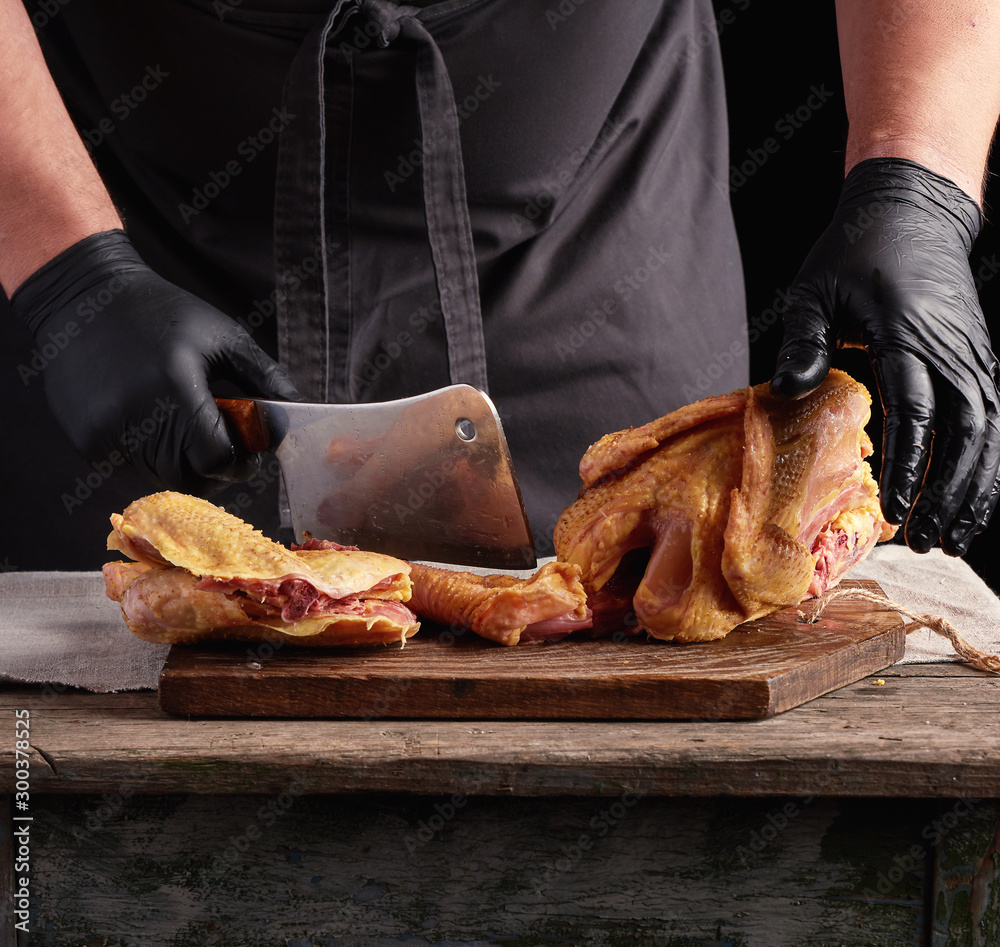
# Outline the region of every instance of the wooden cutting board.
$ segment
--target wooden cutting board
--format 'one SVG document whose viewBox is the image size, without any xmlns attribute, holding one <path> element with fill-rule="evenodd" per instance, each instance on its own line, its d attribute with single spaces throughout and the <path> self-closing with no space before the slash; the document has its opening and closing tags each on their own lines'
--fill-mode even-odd
<svg viewBox="0 0 1000 947">
<path fill-rule="evenodd" d="M 506 647 L 487 642 L 468 632 L 458 635 L 427 622 L 405 647 L 318 649 L 260 646 L 173 646 L 161 675 L 158 694 L 163 710 L 179 715 L 256 717 L 546 719 L 758 719 L 774 715 L 885 668 L 903 656 L 905 634 L 901 617 L 863 600 L 845 597 L 832 600 L 819 622 L 803 623 L 797 608 L 789 608 L 740 627 L 719 641 L 683 645 L 625 636 L 599 640 L 567 639 L 557 643 Z M 842 583 L 881 592 L 876 582 L 861 580 Z"/>
</svg>

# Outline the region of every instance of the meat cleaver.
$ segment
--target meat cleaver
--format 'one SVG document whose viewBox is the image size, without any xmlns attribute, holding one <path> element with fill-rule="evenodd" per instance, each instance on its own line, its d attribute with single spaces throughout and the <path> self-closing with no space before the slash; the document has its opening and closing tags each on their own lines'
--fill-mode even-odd
<svg viewBox="0 0 1000 947">
<path fill-rule="evenodd" d="M 252 399 L 215 399 L 248 451 L 272 451 L 280 464 L 296 539 L 301 542 L 308 536 L 410 559 L 509 569 L 528 569 L 536 566 L 534 545 L 499 416 L 490 398 L 475 387 L 459 384 L 404 399 L 370 404 L 314 404 Z"/>
</svg>

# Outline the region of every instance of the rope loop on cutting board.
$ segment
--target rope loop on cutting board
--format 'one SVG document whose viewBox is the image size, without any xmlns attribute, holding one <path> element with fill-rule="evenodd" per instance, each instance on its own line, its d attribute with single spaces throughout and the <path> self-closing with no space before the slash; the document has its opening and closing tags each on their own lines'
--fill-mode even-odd
<svg viewBox="0 0 1000 947">
<path fill-rule="evenodd" d="M 980 670 L 990 673 L 1000 674 L 1000 655 L 984 652 L 966 641 L 952 624 L 942 617 L 918 613 L 884 596 L 862 588 L 834 588 L 818 597 L 808 612 L 798 611 L 805 622 L 814 623 L 818 621 L 829 604 L 838 597 L 849 596 L 862 599 L 898 613 L 911 621 L 905 624 L 906 635 L 925 627 L 948 639 L 958 655 Z"/>
</svg>

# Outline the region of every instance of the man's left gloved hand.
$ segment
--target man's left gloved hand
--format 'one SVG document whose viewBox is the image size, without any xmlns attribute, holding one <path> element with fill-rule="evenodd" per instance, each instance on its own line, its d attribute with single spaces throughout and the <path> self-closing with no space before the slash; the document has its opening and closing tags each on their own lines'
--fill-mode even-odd
<svg viewBox="0 0 1000 947">
<path fill-rule="evenodd" d="M 883 514 L 891 524 L 905 523 L 906 544 L 922 553 L 939 543 L 948 555 L 964 555 L 972 539 L 987 523 L 997 499 L 1000 458 L 1000 377 L 967 259 L 982 222 L 978 204 L 953 183 L 909 159 L 877 158 L 858 163 L 847 176 L 833 221 L 811 250 L 789 293 L 784 340 L 770 388 L 778 394 L 797 399 L 815 388 L 826 375 L 835 346 L 864 346 L 870 355 L 885 415 L 880 491 Z"/>
</svg>

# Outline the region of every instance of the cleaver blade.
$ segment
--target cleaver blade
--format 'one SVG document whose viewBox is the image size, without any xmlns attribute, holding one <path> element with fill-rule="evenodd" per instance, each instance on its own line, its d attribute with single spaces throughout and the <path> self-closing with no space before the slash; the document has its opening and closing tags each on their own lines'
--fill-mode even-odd
<svg viewBox="0 0 1000 947">
<path fill-rule="evenodd" d="M 400 400 L 362 404 L 312 404 L 258 399 L 215 399 L 247 450 L 272 452 L 279 462 L 296 539 L 299 543 L 310 536 L 408 559 L 508 569 L 531 569 L 537 565 L 534 544 L 500 419 L 490 397 L 472 386 L 460 384 Z"/>
</svg>

